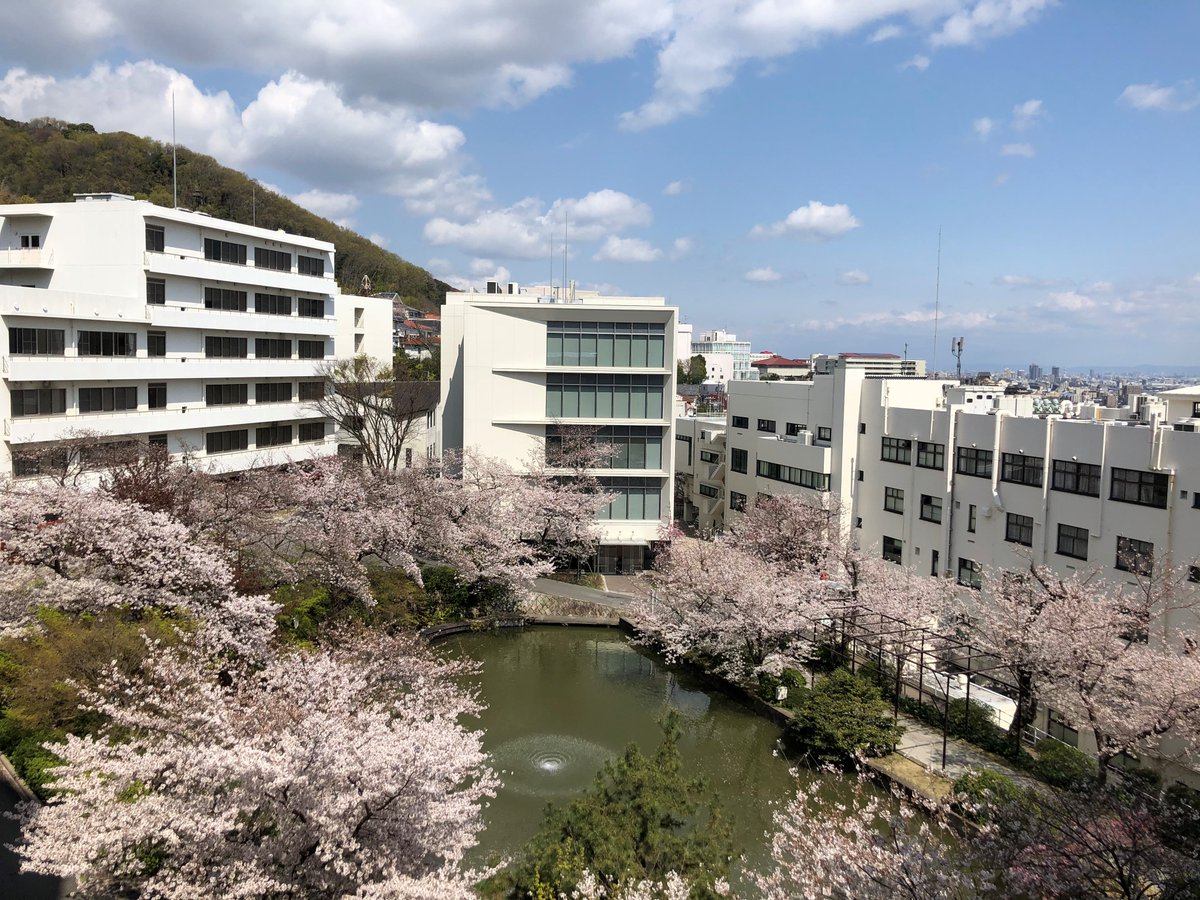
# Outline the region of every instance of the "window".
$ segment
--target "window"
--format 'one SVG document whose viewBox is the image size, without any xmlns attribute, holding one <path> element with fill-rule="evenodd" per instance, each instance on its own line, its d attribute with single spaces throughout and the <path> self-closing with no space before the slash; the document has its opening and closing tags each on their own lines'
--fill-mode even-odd
<svg viewBox="0 0 1200 900">
<path fill-rule="evenodd" d="M 719 488 L 702 482 L 699 486 L 699 493 L 704 496 L 712 498 L 717 498 L 721 496 L 721 492 Z"/>
<path fill-rule="evenodd" d="M 734 491 L 730 491 L 730 508 L 736 511 L 744 511 L 747 503 L 747 495 Z M 1193 567 L 1199 571 L 1200 567 Z M 1199 576 L 1196 580 L 1200 580 Z"/>
<path fill-rule="evenodd" d="M 546 416 L 550 418 L 662 419 L 664 411 L 664 393 L 665 377 L 661 375 L 555 373 L 546 375 Z"/>
<path fill-rule="evenodd" d="M 12 417 L 56 415 L 66 413 L 66 388 L 53 388 L 51 389 L 22 389 L 12 390 L 10 396 Z"/>
<path fill-rule="evenodd" d="M 759 458 L 757 465 L 757 475 L 771 479 L 797 485 L 819 491 L 829 491 L 829 474 L 768 462 Z"/>
<path fill-rule="evenodd" d="M 861 482 L 865 482 L 865 474 L 864 470 L 858 469 L 856 477 L 857 481 Z"/>
<path fill-rule="evenodd" d="M 145 224 L 145 247 L 146 251 L 155 252 L 163 252 L 165 247 L 165 230 L 164 226 L 159 225 Z"/>
<path fill-rule="evenodd" d="M 918 441 L 917 448 L 917 466 L 930 469 L 943 470 L 944 466 L 945 444 Z"/>
<path fill-rule="evenodd" d="M 597 464 L 597 468 L 660 470 L 663 465 L 662 451 L 663 429 L 657 426 L 616 425 L 602 427 L 595 432 L 594 439 L 597 444 L 611 451 Z M 549 459 L 558 459 L 562 451 L 563 437 L 561 430 L 556 426 L 546 426 L 546 452 Z M 708 453 L 719 462 L 719 454 Z"/>
<path fill-rule="evenodd" d="M 1071 727 L 1061 713 L 1050 707 L 1047 711 L 1047 734 L 1052 738 L 1074 747 L 1078 747 L 1079 733 L 1077 729 Z"/>
<path fill-rule="evenodd" d="M 1111 469 L 1111 490 L 1110 499 L 1117 501 L 1166 509 L 1169 487 L 1169 474 L 1117 468 Z"/>
<path fill-rule="evenodd" d="M 247 254 L 245 245 L 213 239 L 205 238 L 204 243 L 205 259 L 241 265 L 246 265 Z"/>
<path fill-rule="evenodd" d="M 1002 453 L 1002 462 L 1001 481 L 1006 482 L 1041 487 L 1043 482 L 1044 458 L 1022 454 Z"/>
<path fill-rule="evenodd" d="M 804 424 L 786 422 L 785 430 L 786 436 L 798 436 L 804 429 Z"/>
<path fill-rule="evenodd" d="M 597 513 L 597 519 L 614 520 L 659 520 L 661 513 L 662 480 L 655 478 L 632 477 L 628 478 L 600 478 L 603 492 L 616 495 L 611 504 Z"/>
<path fill-rule="evenodd" d="M 205 395 L 206 405 L 212 406 L 223 405 L 240 405 L 248 403 L 248 386 L 244 384 L 208 384 L 206 388 Z"/>
<path fill-rule="evenodd" d="M 291 296 L 255 293 L 255 313 L 260 314 L 290 316 L 292 311 L 292 300 Z"/>
<path fill-rule="evenodd" d="M 167 405 L 167 383 L 149 383 L 147 387 L 147 404 L 149 409 L 164 409 Z"/>
<path fill-rule="evenodd" d="M 14 328 L 9 329 L 9 353 L 16 355 L 48 355 L 63 356 L 65 351 L 65 331 L 61 329 L 29 328 Z"/>
<path fill-rule="evenodd" d="M 1056 552 L 1061 555 L 1083 560 L 1088 559 L 1088 547 L 1089 533 L 1087 528 L 1064 524 L 1059 524 L 1058 528 Z"/>
<path fill-rule="evenodd" d="M 993 451 L 968 447 L 957 447 L 956 472 L 973 476 L 990 478 L 992 474 L 993 458 Z"/>
<path fill-rule="evenodd" d="M 907 439 L 900 439 L 889 437 L 882 437 L 881 460 L 910 465 L 912 441 Z"/>
<path fill-rule="evenodd" d="M 162 331 L 147 331 L 147 357 L 166 357 L 166 332 Z"/>
<path fill-rule="evenodd" d="M 1200 583 L 1200 565 L 1189 565 L 1188 568 L 1187 580 L 1192 583 Z"/>
<path fill-rule="evenodd" d="M 78 331 L 78 353 L 82 356 L 136 356 L 136 333 L 125 332 Z"/>
<path fill-rule="evenodd" d="M 298 436 L 301 443 L 324 440 L 325 432 L 325 423 L 321 421 L 315 422 L 307 422 L 299 424 L 298 429 Z"/>
<path fill-rule="evenodd" d="M 884 496 L 884 510 L 895 513 L 902 514 L 904 510 L 904 493 L 902 489 L 891 487 L 885 487 Z"/>
<path fill-rule="evenodd" d="M 902 552 L 903 542 L 892 537 L 884 536 L 882 540 L 882 558 L 887 561 L 900 564 L 902 560 Z"/>
<path fill-rule="evenodd" d="M 1116 546 L 1116 553 L 1115 568 L 1123 571 L 1127 571 L 1142 575 L 1151 575 L 1153 568 L 1153 558 L 1154 546 L 1151 542 L 1118 536 Z"/>
<path fill-rule="evenodd" d="M 247 292 L 230 289 L 209 287 L 204 288 L 204 308 L 209 309 L 239 311 L 247 311 Z"/>
<path fill-rule="evenodd" d="M 858 432 L 861 436 L 866 434 L 866 422 L 860 422 L 859 425 Z"/>
<path fill-rule="evenodd" d="M 1195 418 L 1200 416 L 1200 401 L 1193 401 L 1191 417 Z"/>
<path fill-rule="evenodd" d="M 165 289 L 165 279 L 154 278 L 146 277 L 146 300 L 147 304 L 158 305 L 162 305 L 166 303 Z"/>
<path fill-rule="evenodd" d="M 35 249 L 40 248 L 40 235 L 36 234 L 21 235 L 20 241 L 22 249 Z"/>
<path fill-rule="evenodd" d="M 148 434 L 147 441 L 148 446 L 166 448 L 168 445 L 168 437 L 166 433 Z"/>
<path fill-rule="evenodd" d="M 776 433 L 776 421 L 774 420 L 760 418 L 757 421 L 757 430 L 760 432 L 765 432 Z"/>
<path fill-rule="evenodd" d="M 702 462 L 715 464 L 720 462 L 720 454 L 712 451 L 704 450 L 700 450 L 700 459 Z"/>
<path fill-rule="evenodd" d="M 323 359 L 325 356 L 325 342 L 322 340 L 298 340 L 298 357 L 301 359 Z"/>
<path fill-rule="evenodd" d="M 832 441 L 832 431 L 831 427 L 818 426 L 817 433 L 817 440 L 828 442 Z"/>
<path fill-rule="evenodd" d="M 216 432 L 210 432 L 206 434 L 206 453 L 213 454 L 246 450 L 248 446 L 248 429 L 243 429 Z"/>
<path fill-rule="evenodd" d="M 293 430 L 291 425 L 273 425 L 256 428 L 256 445 L 258 448 L 291 444 Z"/>
<path fill-rule="evenodd" d="M 547 365 L 649 368 L 661 369 L 665 363 L 665 327 L 664 323 L 596 322 L 551 321 L 547 323 Z"/>
<path fill-rule="evenodd" d="M 274 359 L 290 359 L 292 355 L 291 339 L 255 338 L 255 357 L 261 359 L 267 358 Z"/>
<path fill-rule="evenodd" d="M 290 382 L 280 383 L 259 383 L 255 385 L 255 403 L 263 403 L 291 402 L 292 397 L 292 386 Z"/>
<path fill-rule="evenodd" d="M 298 315 L 302 317 L 319 318 L 323 318 L 325 314 L 325 300 L 314 298 L 299 297 L 298 300 Z M 361 321 L 357 324 L 361 327 Z"/>
<path fill-rule="evenodd" d="M 1068 460 L 1054 459 L 1053 465 L 1051 490 L 1081 494 L 1098 498 L 1100 491 L 1100 466 Z"/>
<path fill-rule="evenodd" d="M 314 401 L 324 399 L 326 390 L 324 381 L 307 381 L 299 383 L 299 399 L 302 401 Z"/>
<path fill-rule="evenodd" d="M 207 336 L 205 340 L 205 355 L 209 358 L 247 358 L 247 337 L 229 337 Z"/>
<path fill-rule="evenodd" d="M 693 444 L 691 436 L 676 434 L 676 441 L 683 442 L 686 446 L 686 460 L 684 464 L 688 466 L 692 466 L 692 456 Z"/>
<path fill-rule="evenodd" d="M 732 416 L 732 426 L 735 428 L 741 428 L 748 429 L 748 417 L 734 415 L 736 416 Z"/>
<path fill-rule="evenodd" d="M 958 584 L 975 589 L 981 589 L 982 585 L 982 568 L 979 564 L 972 560 L 960 557 L 958 561 L 958 567 L 957 580 Z"/>
<path fill-rule="evenodd" d="M 260 248 L 256 247 L 254 251 L 255 267 L 279 271 L 290 272 L 292 267 L 291 253 L 285 251 L 266 248 Z"/>
<path fill-rule="evenodd" d="M 325 259 L 298 255 L 297 259 L 298 273 L 302 275 L 323 276 L 325 269 Z"/>
<path fill-rule="evenodd" d="M 975 533 L 977 525 L 977 506 L 974 504 L 969 504 L 967 530 L 970 533 Z"/>
<path fill-rule="evenodd" d="M 137 409 L 137 387 L 95 387 L 93 388 L 78 388 L 79 409 L 80 413 L 133 410 Z"/>
<path fill-rule="evenodd" d="M 1033 517 L 1008 512 L 1007 516 L 1005 540 L 1025 546 L 1032 546 L 1033 540 Z"/>
<path fill-rule="evenodd" d="M 940 524 L 942 520 L 943 501 L 942 498 L 928 495 L 921 495 L 920 506 L 920 517 L 922 520 Z"/>
</svg>

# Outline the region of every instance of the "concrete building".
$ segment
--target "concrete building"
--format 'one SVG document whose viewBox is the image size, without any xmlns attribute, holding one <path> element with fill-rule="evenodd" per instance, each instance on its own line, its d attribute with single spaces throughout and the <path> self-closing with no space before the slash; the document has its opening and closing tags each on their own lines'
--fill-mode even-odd
<svg viewBox="0 0 1200 900">
<path fill-rule="evenodd" d="M 203 466 L 219 471 L 246 468 L 264 460 L 328 454 L 336 451 L 331 423 L 315 414 L 308 401 L 322 387 L 315 370 L 323 360 L 363 351 L 387 358 L 390 351 L 390 303 L 340 295 L 334 277 L 334 246 L 326 242 L 220 220 L 201 213 L 165 208 L 117 194 L 79 195 L 75 203 L 0 205 L 0 408 L 3 419 L 0 474 L 37 475 L 37 467 L 22 450 L 49 446 L 68 434 L 82 432 L 165 445 L 172 453 L 189 453 Z"/>
<path fill-rule="evenodd" d="M 675 519 L 683 525 L 704 532 L 718 531 L 723 526 L 726 500 L 725 482 L 726 472 L 725 444 L 726 422 L 724 417 L 691 416 L 677 418 L 675 432 Z"/>
<path fill-rule="evenodd" d="M 642 569 L 671 514 L 674 441 L 672 437 L 677 310 L 660 297 L 609 297 L 586 291 L 498 285 L 495 293 L 449 293 L 442 311 L 441 441 L 443 450 L 473 448 L 519 467 L 564 425 L 595 426 L 600 439 L 612 442 L 617 450 L 611 466 L 595 472 L 617 499 L 600 514 L 604 534 L 597 564 L 604 573 Z"/>
<path fill-rule="evenodd" d="M 776 378 L 796 380 L 808 377 L 811 365 L 809 360 L 803 359 L 793 359 L 782 357 L 773 354 L 758 360 L 752 360 L 751 366 L 758 374 L 759 380 Z"/>
<path fill-rule="evenodd" d="M 726 380 L 757 380 L 757 372 L 750 366 L 751 344 L 747 341 L 738 341 L 735 335 L 718 329 L 701 333 L 692 343 L 692 354 L 704 354 L 710 373 L 716 369 L 723 369 L 723 360 L 717 358 L 718 354 L 728 354 L 732 361 L 732 369 Z M 714 359 L 709 362 L 710 354 Z"/>
</svg>

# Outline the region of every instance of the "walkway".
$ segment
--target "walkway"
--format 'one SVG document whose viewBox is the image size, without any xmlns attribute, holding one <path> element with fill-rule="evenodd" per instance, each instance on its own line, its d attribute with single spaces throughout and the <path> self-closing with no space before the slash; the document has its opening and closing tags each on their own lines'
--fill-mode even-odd
<svg viewBox="0 0 1200 900">
<path fill-rule="evenodd" d="M 534 590 L 538 593 L 596 605 L 618 611 L 627 611 L 636 597 L 632 594 L 610 591 L 604 591 L 589 587 L 545 578 L 537 578 L 534 583 Z"/>
</svg>

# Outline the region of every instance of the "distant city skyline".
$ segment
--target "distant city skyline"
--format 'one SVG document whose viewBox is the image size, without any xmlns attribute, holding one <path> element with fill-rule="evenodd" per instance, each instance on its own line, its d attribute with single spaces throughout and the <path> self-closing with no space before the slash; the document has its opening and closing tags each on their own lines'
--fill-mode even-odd
<svg viewBox="0 0 1200 900">
<path fill-rule="evenodd" d="M 950 370 L 949 336 L 967 337 L 965 358 L 1060 367 L 1186 365 L 1194 358 L 1200 279 L 1195 148 L 1200 145 L 1200 69 L 1192 46 L 1200 28 L 1200 4 L 1177 0 L 1145 5 L 1040 0 L 918 0 L 767 3 L 763 0 L 518 0 L 500 5 L 457 0 L 428 4 L 383 0 L 338 6 L 306 0 L 180 5 L 128 0 L 60 0 L 51 14 L 10 17 L 0 36 L 0 115 L 19 120 L 48 116 L 170 140 L 173 96 L 179 139 L 464 288 L 491 278 L 542 282 L 563 277 L 563 236 L 570 236 L 567 277 L 609 293 L 665 295 L 698 328 L 723 328 L 789 357 L 850 349 L 911 354 Z M 941 248 L 937 338 L 933 340 L 940 229 Z"/>
</svg>

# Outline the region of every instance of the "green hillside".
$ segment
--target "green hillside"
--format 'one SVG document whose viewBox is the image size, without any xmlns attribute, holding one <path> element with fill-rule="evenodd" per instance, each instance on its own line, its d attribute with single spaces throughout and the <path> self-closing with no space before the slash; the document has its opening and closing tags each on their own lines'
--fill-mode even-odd
<svg viewBox="0 0 1200 900">
<path fill-rule="evenodd" d="M 0 118 L 0 203 L 71 201 L 73 193 L 110 192 L 129 194 L 168 207 L 172 205 L 172 155 L 170 145 L 122 132 L 98 133 L 90 124 L 41 119 L 25 123 Z M 369 276 L 374 291 L 396 291 L 416 308 L 437 309 L 450 287 L 421 268 L 373 244 L 365 238 L 308 211 L 288 199 L 258 187 L 245 174 L 221 165 L 212 157 L 177 148 L 179 205 L 221 218 L 321 239 L 335 244 L 337 279 L 345 293 L 359 293 L 364 275 Z"/>
</svg>

